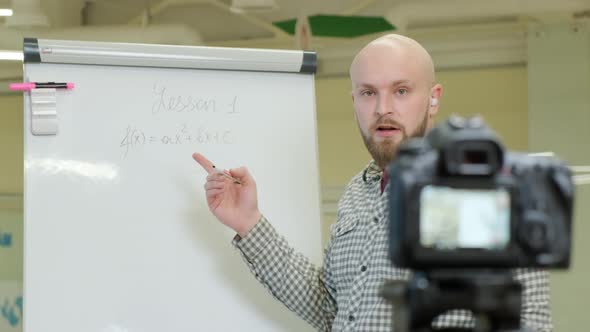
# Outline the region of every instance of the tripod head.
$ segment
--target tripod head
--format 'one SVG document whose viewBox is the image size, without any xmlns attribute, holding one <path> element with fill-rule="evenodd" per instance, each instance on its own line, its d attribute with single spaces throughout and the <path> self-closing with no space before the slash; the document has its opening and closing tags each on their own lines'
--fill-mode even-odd
<svg viewBox="0 0 590 332">
<path fill-rule="evenodd" d="M 526 332 L 520 328 L 521 286 L 518 282 L 514 281 L 510 270 L 434 270 L 432 271 L 416 271 L 410 281 L 387 281 L 382 289 L 382 296 L 393 303 L 395 310 L 393 325 L 395 332 L 427 332 L 434 331 L 457 332 Z M 472 310 L 474 318 L 474 326 L 466 328 L 445 327 L 441 329 L 434 329 L 436 317 L 450 310 L 456 309 Z"/>
</svg>

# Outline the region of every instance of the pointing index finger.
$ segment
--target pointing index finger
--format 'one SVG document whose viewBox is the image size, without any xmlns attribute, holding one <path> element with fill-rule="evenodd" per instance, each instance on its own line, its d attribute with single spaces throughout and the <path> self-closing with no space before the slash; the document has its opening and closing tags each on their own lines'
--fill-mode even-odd
<svg viewBox="0 0 590 332">
<path fill-rule="evenodd" d="M 200 164 L 203 169 L 209 174 L 211 174 L 216 173 L 213 167 L 213 163 L 201 154 L 197 153 L 193 153 L 192 157 L 196 162 Z"/>
</svg>

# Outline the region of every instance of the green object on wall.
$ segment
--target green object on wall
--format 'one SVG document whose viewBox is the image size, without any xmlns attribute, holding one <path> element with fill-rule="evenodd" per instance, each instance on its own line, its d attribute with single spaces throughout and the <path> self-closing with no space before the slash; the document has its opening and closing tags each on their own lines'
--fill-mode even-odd
<svg viewBox="0 0 590 332">
<path fill-rule="evenodd" d="M 396 30 L 395 26 L 391 24 L 382 17 L 356 16 L 322 15 L 315 15 L 308 17 L 308 19 L 313 36 L 336 37 L 354 37 L 381 32 Z M 291 35 L 295 34 L 296 19 L 274 22 L 273 24 Z"/>
</svg>

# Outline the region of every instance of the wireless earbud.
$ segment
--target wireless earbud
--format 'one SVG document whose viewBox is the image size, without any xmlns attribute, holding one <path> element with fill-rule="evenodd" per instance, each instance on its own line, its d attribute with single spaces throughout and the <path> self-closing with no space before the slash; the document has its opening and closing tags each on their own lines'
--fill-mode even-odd
<svg viewBox="0 0 590 332">
<path fill-rule="evenodd" d="M 432 96 L 430 106 L 437 106 L 438 104 L 438 99 L 433 97 Z"/>
</svg>

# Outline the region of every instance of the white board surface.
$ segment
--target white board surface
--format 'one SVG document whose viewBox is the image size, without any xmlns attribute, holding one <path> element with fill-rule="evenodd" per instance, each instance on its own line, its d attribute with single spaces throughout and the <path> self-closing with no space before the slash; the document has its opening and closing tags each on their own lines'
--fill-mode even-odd
<svg viewBox="0 0 590 332">
<path fill-rule="evenodd" d="M 207 209 L 203 186 L 206 174 L 191 158 L 192 152 L 200 152 L 223 168 L 247 166 L 257 181 L 261 210 L 294 247 L 316 263 L 321 261 L 319 191 L 313 74 L 69 64 L 29 63 L 25 65 L 25 80 L 32 82 L 74 82 L 75 90 L 57 90 L 58 131 L 56 135 L 33 136 L 30 129 L 30 97 L 25 92 L 25 171 L 24 204 L 25 213 L 24 332 L 292 331 L 310 331 L 310 327 L 278 302 L 255 280 L 230 242 L 234 233 L 218 222 Z"/>
</svg>

